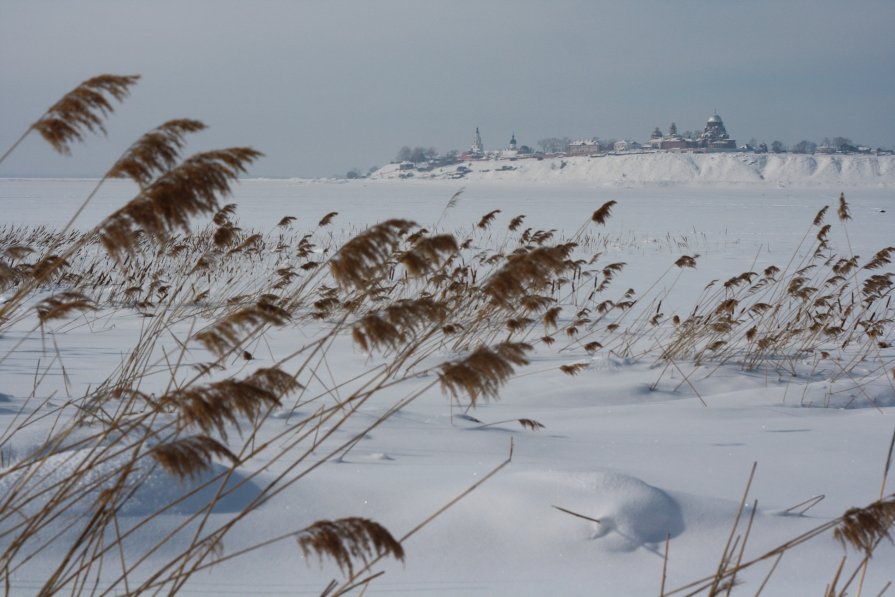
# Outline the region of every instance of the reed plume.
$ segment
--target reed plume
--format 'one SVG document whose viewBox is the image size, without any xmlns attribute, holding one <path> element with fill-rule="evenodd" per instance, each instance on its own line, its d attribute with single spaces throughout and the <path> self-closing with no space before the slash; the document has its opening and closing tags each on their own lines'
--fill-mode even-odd
<svg viewBox="0 0 895 597">
<path fill-rule="evenodd" d="M 600 208 L 593 213 L 591 220 L 600 225 L 604 225 L 611 214 L 611 210 L 618 202 L 614 200 L 610 200 L 602 205 Z"/>
<path fill-rule="evenodd" d="M 546 329 L 551 327 L 556 328 L 557 324 L 558 317 L 562 310 L 562 307 L 558 306 L 548 309 L 543 316 L 543 323 Z"/>
<path fill-rule="evenodd" d="M 323 227 L 329 225 L 332 221 L 338 214 L 338 212 L 330 212 L 323 217 L 318 223 L 318 227 Z"/>
<path fill-rule="evenodd" d="M 511 220 L 508 226 L 508 231 L 515 231 L 519 228 L 526 216 L 523 214 L 515 217 Z"/>
<path fill-rule="evenodd" d="M 839 199 L 839 206 L 837 212 L 838 217 L 841 221 L 845 221 L 851 219 L 849 210 L 848 205 L 845 199 L 844 192 L 841 192 Z"/>
<path fill-rule="evenodd" d="M 536 420 L 531 419 L 527 418 L 521 418 L 516 421 L 524 428 L 533 431 L 538 431 L 542 429 L 546 428 L 546 426 Z"/>
<path fill-rule="evenodd" d="M 575 246 L 574 242 L 547 247 L 538 247 L 529 251 L 524 250 L 511 255 L 504 266 L 489 278 L 484 285 L 484 292 L 497 304 L 505 307 L 510 305 L 512 300 L 529 295 L 543 288 L 554 275 L 564 272 L 569 267 L 568 258 Z"/>
<path fill-rule="evenodd" d="M 675 261 L 674 265 L 679 268 L 696 268 L 696 258 L 700 257 L 698 255 L 691 256 L 683 255 Z"/>
<path fill-rule="evenodd" d="M 334 278 L 341 286 L 363 288 L 376 278 L 379 271 L 396 249 L 402 236 L 411 228 L 417 225 L 413 222 L 401 219 L 391 219 L 375 225 L 346 242 L 330 261 L 330 269 Z"/>
<path fill-rule="evenodd" d="M 464 359 L 448 363 L 442 366 L 439 378 L 442 389 L 454 397 L 458 397 L 461 392 L 469 396 L 471 403 L 474 405 L 480 397 L 496 399 L 500 388 L 511 377 L 515 366 L 521 366 L 529 363 L 524 354 L 533 348 L 527 343 L 511 343 L 507 342 L 491 347 L 481 346 Z"/>
<path fill-rule="evenodd" d="M 67 291 L 46 298 L 40 301 L 35 307 L 40 323 L 43 324 L 51 320 L 64 318 L 74 313 L 88 311 L 97 309 L 96 304 L 81 292 L 71 291 Z"/>
<path fill-rule="evenodd" d="M 105 175 L 110 178 L 131 178 L 142 188 L 147 187 L 155 177 L 168 171 L 176 165 L 180 157 L 180 153 L 185 145 L 185 135 L 206 129 L 206 125 L 199 121 L 186 119 L 171 120 L 144 134 L 139 140 L 132 144 Z"/>
<path fill-rule="evenodd" d="M 0 260 L 0 291 L 6 290 L 10 286 L 14 284 L 19 274 L 17 270 L 4 261 Z"/>
<path fill-rule="evenodd" d="M 352 331 L 354 341 L 364 350 L 387 347 L 394 348 L 424 327 L 433 324 L 441 326 L 448 314 L 447 306 L 426 296 L 421 298 L 400 300 L 380 311 L 368 314 L 354 324 Z"/>
<path fill-rule="evenodd" d="M 355 561 L 359 560 L 364 564 L 384 556 L 391 556 L 400 561 L 404 562 L 404 551 L 402 546 L 383 526 L 371 520 L 358 517 L 349 517 L 332 521 L 328 520 L 320 520 L 297 534 L 296 540 L 306 559 L 315 553 L 322 563 L 325 556 L 333 559 L 343 574 L 347 573 L 348 577 L 353 577 Z"/>
<path fill-rule="evenodd" d="M 560 370 L 565 374 L 571 376 L 575 376 L 588 367 L 588 363 L 573 363 L 575 364 L 564 365 L 560 366 Z"/>
<path fill-rule="evenodd" d="M 502 211 L 500 209 L 496 209 L 484 215 L 480 220 L 476 226 L 481 229 L 486 229 L 496 217 L 496 215 Z"/>
<path fill-rule="evenodd" d="M 536 295 L 528 295 L 521 298 L 520 303 L 523 309 L 528 312 L 533 312 L 541 310 L 556 302 L 556 299 L 548 296 Z"/>
<path fill-rule="evenodd" d="M 4 256 L 13 261 L 19 260 L 34 252 L 33 248 L 27 246 L 17 245 L 12 245 L 4 249 Z"/>
<path fill-rule="evenodd" d="M 233 225 L 232 218 L 236 211 L 237 205 L 234 203 L 229 203 L 224 206 L 215 213 L 211 221 L 217 226 Z"/>
<path fill-rule="evenodd" d="M 232 184 L 251 162 L 264 154 L 244 146 L 195 154 L 154 180 L 126 205 L 110 215 L 100 224 L 99 231 L 102 244 L 111 255 L 118 258 L 134 253 L 137 248 L 137 231 L 142 231 L 157 241 L 167 240 L 176 228 L 189 233 L 189 219 L 195 215 L 215 213 L 218 209 L 218 196 L 229 194 Z"/>
<path fill-rule="evenodd" d="M 150 456 L 154 459 L 169 473 L 181 479 L 192 478 L 209 469 L 215 456 L 225 458 L 235 465 L 239 464 L 238 458 L 222 443 L 206 435 L 195 435 L 155 445 L 149 451 Z"/>
<path fill-rule="evenodd" d="M 399 261 L 406 269 L 411 276 L 419 276 L 430 272 L 439 266 L 444 256 L 448 256 L 457 252 L 459 248 L 455 238 L 449 234 L 423 236 L 416 239 L 412 248 L 400 256 Z"/>
<path fill-rule="evenodd" d="M 463 193 L 466 188 L 461 188 L 452 195 L 445 207 L 445 211 L 451 209 L 456 206 Z"/>
<path fill-rule="evenodd" d="M 221 250 L 235 243 L 238 238 L 238 234 L 241 230 L 240 228 L 235 226 L 229 222 L 225 222 L 216 229 L 212 237 L 213 245 Z"/>
<path fill-rule="evenodd" d="M 51 254 L 41 258 L 36 262 L 23 267 L 22 270 L 26 272 L 33 278 L 41 281 L 45 280 L 51 275 L 58 272 L 60 269 L 69 265 L 68 260 L 59 255 Z"/>
<path fill-rule="evenodd" d="M 215 431 L 223 438 L 227 437 L 226 427 L 228 423 L 240 430 L 240 417 L 255 418 L 267 409 L 280 406 L 282 397 L 301 387 L 294 377 L 277 368 L 261 368 L 241 380 L 232 378 L 217 382 L 170 392 L 159 398 L 158 403 L 159 408 L 176 412 L 180 423 L 185 426 L 198 428 L 205 433 Z"/>
<path fill-rule="evenodd" d="M 207 349 L 218 357 L 222 357 L 234 348 L 240 345 L 243 339 L 243 335 L 263 325 L 282 326 L 292 318 L 289 312 L 267 301 L 259 301 L 253 305 L 241 309 L 226 316 L 195 335 L 194 339 L 203 344 Z"/>
<path fill-rule="evenodd" d="M 872 554 L 877 544 L 884 538 L 892 541 L 889 529 L 895 525 L 895 494 L 886 498 L 875 502 L 863 508 L 853 508 L 846 511 L 839 526 L 834 531 L 834 537 L 842 543 L 844 548 L 848 543 L 858 550 L 864 551 L 868 556 Z"/>
<path fill-rule="evenodd" d="M 40 119 L 33 123 L 29 129 L 38 132 L 59 154 L 70 155 L 72 142 L 82 142 L 88 132 L 100 131 L 105 134 L 106 130 L 103 124 L 103 118 L 114 111 L 111 99 L 122 101 L 129 93 L 130 88 L 140 79 L 139 75 L 124 76 L 104 74 L 86 80 L 51 106 Z"/>
<path fill-rule="evenodd" d="M 895 251 L 895 247 L 886 247 L 876 253 L 872 259 L 868 263 L 863 266 L 863 269 L 879 269 L 891 262 L 891 256 Z"/>
</svg>

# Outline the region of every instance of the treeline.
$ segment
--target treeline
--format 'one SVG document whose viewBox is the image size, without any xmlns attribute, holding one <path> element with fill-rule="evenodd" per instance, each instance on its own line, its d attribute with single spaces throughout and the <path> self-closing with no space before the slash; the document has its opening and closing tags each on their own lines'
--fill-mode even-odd
<svg viewBox="0 0 895 597">
<path fill-rule="evenodd" d="M 787 152 L 801 154 L 812 154 L 816 152 L 820 149 L 829 152 L 855 153 L 866 149 L 855 143 L 850 139 L 845 137 L 836 137 L 832 138 L 824 138 L 819 146 L 816 142 L 805 140 L 801 141 L 788 147 L 785 144 L 778 140 L 773 141 L 768 150 L 773 153 L 782 153 Z"/>
<path fill-rule="evenodd" d="M 433 147 L 426 148 L 422 147 L 416 147 L 412 148 L 408 146 L 403 146 L 397 153 L 395 160 L 399 162 L 407 162 L 420 163 L 443 159 L 456 159 L 459 154 L 458 150 L 452 150 L 441 156 L 438 151 Z"/>
</svg>

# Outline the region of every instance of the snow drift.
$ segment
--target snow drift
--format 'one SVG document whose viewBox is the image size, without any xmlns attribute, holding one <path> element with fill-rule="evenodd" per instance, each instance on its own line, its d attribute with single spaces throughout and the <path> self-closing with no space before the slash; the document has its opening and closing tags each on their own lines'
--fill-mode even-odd
<svg viewBox="0 0 895 597">
<path fill-rule="evenodd" d="M 668 153 L 610 154 L 588 157 L 475 161 L 428 171 L 402 170 L 395 164 L 387 165 L 370 176 L 374 179 L 446 179 L 459 178 L 472 181 L 508 181 L 530 183 L 574 183 L 607 186 L 672 185 L 708 184 L 713 185 L 764 185 L 776 187 L 895 187 L 895 155 L 818 155 L 723 153 Z"/>
</svg>

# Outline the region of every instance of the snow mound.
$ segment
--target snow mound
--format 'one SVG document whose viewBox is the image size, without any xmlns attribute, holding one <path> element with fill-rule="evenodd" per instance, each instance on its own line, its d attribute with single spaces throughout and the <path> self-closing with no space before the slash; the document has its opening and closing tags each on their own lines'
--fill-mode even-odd
<svg viewBox="0 0 895 597">
<path fill-rule="evenodd" d="M 477 182 L 486 181 L 507 181 L 521 183 L 568 183 L 618 187 L 689 185 L 799 187 L 867 187 L 888 188 L 895 187 L 895 155 L 827 155 L 724 153 L 701 154 L 697 153 L 647 152 L 632 154 L 608 154 L 585 157 L 474 161 L 427 171 L 401 170 L 397 164 L 387 165 L 371 175 L 371 179 L 447 180 L 458 179 Z"/>
<path fill-rule="evenodd" d="M 803 406 L 826 407 L 849 409 L 890 407 L 895 406 L 895 390 L 891 381 L 883 375 L 872 376 L 858 368 L 851 372 L 850 376 L 834 380 L 829 379 L 822 381 L 807 384 L 800 402 Z"/>
<path fill-rule="evenodd" d="M 91 458 L 91 449 L 83 449 L 57 453 L 48 457 L 40 464 L 31 464 L 8 474 L 0 473 L 0 495 L 7 495 L 15 489 L 19 493 L 42 496 L 28 502 L 27 509 L 38 509 L 62 487 L 72 483 L 65 499 L 65 510 L 68 515 L 77 516 L 92 512 L 98 502 L 100 493 L 114 486 L 129 457 L 123 454 L 111 457 L 84 472 L 80 472 L 86 459 Z M 183 481 L 169 474 L 146 455 L 139 459 L 125 482 L 124 494 L 131 494 L 117 512 L 122 516 L 146 516 L 165 508 L 164 514 L 191 514 L 201 510 L 212 501 L 220 488 L 226 468 L 216 463 L 206 472 Z M 238 512 L 259 495 L 260 487 L 237 472 L 228 478 L 221 496 L 212 511 L 216 513 Z"/>
<path fill-rule="evenodd" d="M 552 472 L 519 473 L 515 484 L 524 485 L 526 494 L 538 494 L 552 506 L 556 506 L 600 521 L 599 524 L 564 513 L 556 513 L 565 518 L 561 527 L 578 532 L 579 538 L 595 540 L 603 550 L 615 552 L 627 552 L 642 547 L 653 549 L 669 536 L 674 537 L 682 533 L 685 527 L 681 508 L 675 499 L 664 491 L 632 476 L 608 472 Z"/>
<path fill-rule="evenodd" d="M 3 403 L 9 404 L 13 402 L 13 396 L 0 392 L 0 405 L 5 404 Z M 11 408 L 0 406 L 0 414 L 15 414 L 15 410 Z"/>
</svg>

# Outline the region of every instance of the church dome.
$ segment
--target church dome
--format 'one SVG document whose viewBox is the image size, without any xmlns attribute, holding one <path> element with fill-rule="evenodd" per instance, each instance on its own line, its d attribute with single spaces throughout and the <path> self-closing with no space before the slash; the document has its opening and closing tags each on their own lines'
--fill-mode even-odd
<svg viewBox="0 0 895 597">
<path fill-rule="evenodd" d="M 719 124 L 723 123 L 719 115 L 715 114 L 711 116 L 708 119 L 707 123 L 710 124 Z"/>
</svg>

